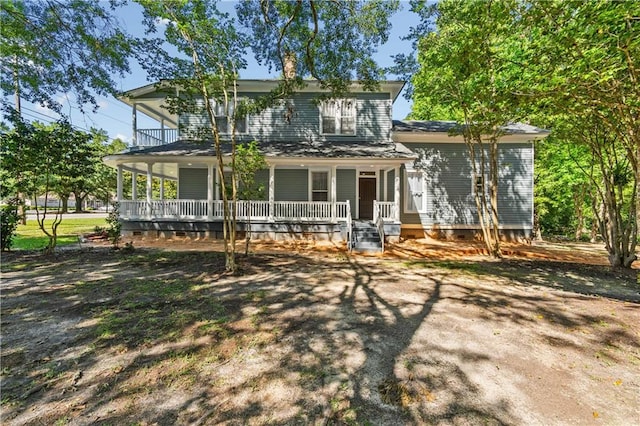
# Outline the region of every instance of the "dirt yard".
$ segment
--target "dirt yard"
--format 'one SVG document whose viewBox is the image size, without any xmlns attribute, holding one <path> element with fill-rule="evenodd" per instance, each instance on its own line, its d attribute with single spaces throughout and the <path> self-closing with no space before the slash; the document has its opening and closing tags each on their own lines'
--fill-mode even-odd
<svg viewBox="0 0 640 426">
<path fill-rule="evenodd" d="M 223 259 L 210 243 L 170 242 L 168 252 L 166 242 L 136 241 L 133 253 L 86 246 L 45 257 L 36 253 L 15 253 L 2 256 L 1 308 L 1 423 L 7 425 L 74 424 L 202 425 L 207 424 L 406 424 L 621 425 L 640 424 L 640 284 L 636 270 L 623 273 L 610 270 L 599 246 L 542 244 L 506 247 L 507 259 L 495 262 L 482 256 L 479 246 L 415 241 L 392 246 L 384 256 L 351 255 L 332 245 L 258 244 L 252 257 L 240 259 L 241 272 L 234 276 L 223 273 Z"/>
</svg>

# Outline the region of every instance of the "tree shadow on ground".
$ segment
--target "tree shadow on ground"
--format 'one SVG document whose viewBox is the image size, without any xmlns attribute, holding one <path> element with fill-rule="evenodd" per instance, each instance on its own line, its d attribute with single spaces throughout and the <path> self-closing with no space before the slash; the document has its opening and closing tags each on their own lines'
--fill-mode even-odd
<svg viewBox="0 0 640 426">
<path fill-rule="evenodd" d="M 510 424 L 519 422 L 515 409 L 506 399 L 488 400 L 468 371 L 483 368 L 492 354 L 476 348 L 450 345 L 437 323 L 450 307 L 475 306 L 479 320 L 512 323 L 529 329 L 542 319 L 571 329 L 607 323 L 606 329 L 588 338 L 613 348 L 638 344 L 637 339 L 615 318 L 566 311 L 537 291 L 506 292 L 499 286 L 480 286 L 471 281 L 469 268 L 427 263 L 413 263 L 352 257 L 341 254 L 302 256 L 291 254 L 256 255 L 241 261 L 241 276 L 223 274 L 224 260 L 219 253 L 140 251 L 129 256 L 111 252 L 68 252 L 52 258 L 19 256 L 3 259 L 2 305 L 3 347 L 3 420 L 10 424 L 39 424 L 73 419 L 77 424 L 120 424 L 138 421 L 161 424 L 332 423 L 401 424 L 451 422 Z M 553 281 L 554 271 L 533 269 L 529 278 L 520 276 L 514 286 Z M 537 337 L 550 345 L 570 348 L 577 344 L 569 339 L 539 332 Z M 504 276 L 501 283 L 510 282 L 511 268 L 487 272 Z M 584 296 L 570 292 L 565 297 L 582 300 Z M 606 355 L 615 360 L 615 350 Z"/>
</svg>

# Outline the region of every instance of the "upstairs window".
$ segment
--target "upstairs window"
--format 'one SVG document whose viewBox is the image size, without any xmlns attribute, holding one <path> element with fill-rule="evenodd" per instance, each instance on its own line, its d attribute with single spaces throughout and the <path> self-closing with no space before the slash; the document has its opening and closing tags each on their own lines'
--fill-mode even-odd
<svg viewBox="0 0 640 426">
<path fill-rule="evenodd" d="M 231 131 L 231 122 L 230 118 L 234 116 L 234 108 L 233 101 L 229 101 L 226 108 L 225 107 L 224 103 L 211 100 L 212 107 L 219 132 L 222 134 L 229 134 Z M 235 123 L 236 129 L 236 133 L 242 134 L 247 132 L 247 116 L 236 119 Z M 241 101 L 239 98 L 238 103 Z"/>
<path fill-rule="evenodd" d="M 352 135 L 356 134 L 356 99 L 332 99 L 324 101 L 320 106 L 321 118 L 321 134 Z"/>
</svg>

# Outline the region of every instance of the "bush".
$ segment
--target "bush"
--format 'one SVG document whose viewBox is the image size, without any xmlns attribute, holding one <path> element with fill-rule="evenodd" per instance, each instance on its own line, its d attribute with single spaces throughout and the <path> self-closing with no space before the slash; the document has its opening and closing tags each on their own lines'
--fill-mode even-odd
<svg viewBox="0 0 640 426">
<path fill-rule="evenodd" d="M 5 251 L 10 250 L 18 226 L 19 218 L 17 208 L 17 200 L 13 199 L 6 205 L 2 206 L 0 213 L 0 217 L 1 227 L 0 231 L 1 243 L 1 251 Z"/>
<path fill-rule="evenodd" d="M 111 211 L 107 216 L 106 221 L 109 226 L 107 229 L 107 233 L 108 237 L 114 248 L 118 248 L 118 245 L 121 238 L 121 229 L 122 225 L 120 221 L 119 210 L 119 203 L 115 202 Z"/>
</svg>

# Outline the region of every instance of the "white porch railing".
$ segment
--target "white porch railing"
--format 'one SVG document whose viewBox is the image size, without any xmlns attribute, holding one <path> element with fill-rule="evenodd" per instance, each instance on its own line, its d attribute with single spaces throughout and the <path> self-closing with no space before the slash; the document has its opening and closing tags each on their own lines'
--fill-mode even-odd
<svg viewBox="0 0 640 426">
<path fill-rule="evenodd" d="M 394 222 L 399 220 L 397 205 L 395 202 L 386 202 L 374 201 L 373 212 L 373 222 L 377 223 L 379 218 L 386 222 Z"/>
<path fill-rule="evenodd" d="M 350 214 L 348 202 L 338 202 L 334 204 L 330 202 L 278 201 L 272 203 L 268 201 L 237 201 L 236 206 L 236 219 L 241 220 L 260 220 L 310 222 L 319 221 L 328 222 L 345 221 Z M 222 220 L 224 216 L 223 204 L 221 200 L 212 201 L 202 200 L 154 200 L 149 203 L 145 200 L 120 200 L 120 216 L 124 219 L 141 219 L 145 220 L 160 219 L 218 220 Z"/>
<path fill-rule="evenodd" d="M 137 129 L 136 134 L 136 145 L 145 147 L 154 146 L 158 146 L 174 142 L 178 139 L 178 129 Z"/>
</svg>

